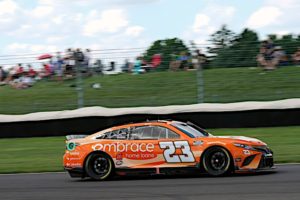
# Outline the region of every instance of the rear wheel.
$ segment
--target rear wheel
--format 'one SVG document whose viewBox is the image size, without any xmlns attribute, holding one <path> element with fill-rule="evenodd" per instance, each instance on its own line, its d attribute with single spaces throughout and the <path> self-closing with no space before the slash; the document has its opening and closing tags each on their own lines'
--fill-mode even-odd
<svg viewBox="0 0 300 200">
<path fill-rule="evenodd" d="M 114 168 L 112 160 L 109 156 L 103 153 L 94 153 L 90 155 L 89 155 L 86 161 L 85 166 L 85 170 L 88 176 L 95 180 L 104 180 L 110 177 L 113 173 L 113 168 Z"/>
<path fill-rule="evenodd" d="M 231 157 L 226 149 L 225 149 L 221 147 L 211 147 L 211 148 L 207 150 L 204 154 L 202 159 L 203 167 L 207 173 L 213 176 L 221 176 L 229 173 L 231 169 L 230 167 L 231 165 Z"/>
</svg>

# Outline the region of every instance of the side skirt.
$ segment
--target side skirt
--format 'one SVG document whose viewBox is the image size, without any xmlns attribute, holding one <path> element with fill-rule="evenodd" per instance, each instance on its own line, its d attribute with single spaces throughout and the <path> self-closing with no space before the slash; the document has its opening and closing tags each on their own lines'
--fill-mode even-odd
<svg viewBox="0 0 300 200">
<path fill-rule="evenodd" d="M 193 174 L 198 173 L 199 175 L 200 171 L 199 168 L 193 167 L 186 167 L 182 168 L 153 168 L 135 169 L 116 169 L 116 174 L 123 176 L 124 175 L 134 175 L 132 176 L 141 175 L 168 175 L 187 174 Z"/>
</svg>

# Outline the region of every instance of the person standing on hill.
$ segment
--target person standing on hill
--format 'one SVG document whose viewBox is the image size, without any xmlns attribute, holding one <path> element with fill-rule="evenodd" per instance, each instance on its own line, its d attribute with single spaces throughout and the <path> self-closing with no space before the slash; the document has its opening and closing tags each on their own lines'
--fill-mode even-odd
<svg viewBox="0 0 300 200">
<path fill-rule="evenodd" d="M 55 74 L 57 78 L 58 81 L 63 81 L 63 65 L 64 63 L 60 52 L 57 52 L 57 53 L 54 63 Z"/>
</svg>

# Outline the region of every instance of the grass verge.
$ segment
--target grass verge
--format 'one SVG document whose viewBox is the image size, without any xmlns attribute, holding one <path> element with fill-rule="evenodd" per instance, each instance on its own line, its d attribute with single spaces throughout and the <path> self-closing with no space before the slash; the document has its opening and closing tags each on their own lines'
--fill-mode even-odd
<svg viewBox="0 0 300 200">
<path fill-rule="evenodd" d="M 62 171 L 62 157 L 65 149 L 64 142 L 64 137 L 42 137 L 37 138 L 27 138 L 5 139 L 0 139 L 0 145 L 1 149 L 0 154 L 0 173 L 31 172 Z M 275 160 L 277 163 L 300 162 L 300 126 L 296 126 L 292 127 L 261 128 L 222 129 L 218 129 L 208 130 L 215 135 L 240 135 L 252 137 L 255 137 L 262 140 L 268 144 L 275 154 Z"/>
<path fill-rule="evenodd" d="M 85 106 L 124 107 L 149 106 L 178 105 L 191 104 L 197 103 L 197 76 L 196 71 L 182 71 L 178 72 L 156 72 L 138 75 L 126 74 L 115 75 L 95 76 L 84 79 L 84 102 Z M 204 102 L 222 103 L 244 101 L 263 101 L 276 100 L 290 98 L 300 98 L 300 93 L 299 89 L 300 81 L 300 67 L 293 66 L 291 67 L 284 67 L 274 71 L 268 72 L 264 72 L 258 68 L 230 68 L 210 69 L 204 70 L 203 74 L 204 82 Z M 77 92 L 75 86 L 75 80 L 69 80 L 62 83 L 51 81 L 40 81 L 31 88 L 23 90 L 18 90 L 14 89 L 9 86 L 0 86 L 0 114 L 21 114 L 35 112 L 73 109 L 77 109 Z M 94 89 L 90 86 L 94 83 L 101 83 L 101 89 Z"/>
</svg>

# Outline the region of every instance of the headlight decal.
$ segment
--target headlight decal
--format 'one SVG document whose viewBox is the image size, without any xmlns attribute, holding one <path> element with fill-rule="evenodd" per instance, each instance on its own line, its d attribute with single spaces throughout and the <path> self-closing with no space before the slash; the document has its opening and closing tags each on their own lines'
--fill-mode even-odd
<svg viewBox="0 0 300 200">
<path fill-rule="evenodd" d="M 242 148 L 249 150 L 253 150 L 255 149 L 251 146 L 245 144 L 235 143 L 234 142 L 234 146 Z"/>
</svg>

